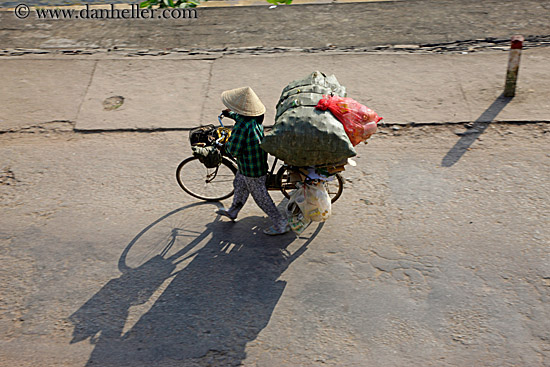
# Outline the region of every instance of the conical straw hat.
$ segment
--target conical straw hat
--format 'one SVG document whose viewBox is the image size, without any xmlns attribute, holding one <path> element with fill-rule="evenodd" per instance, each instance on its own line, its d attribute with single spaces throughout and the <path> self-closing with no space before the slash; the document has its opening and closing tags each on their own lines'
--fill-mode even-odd
<svg viewBox="0 0 550 367">
<path fill-rule="evenodd" d="M 248 116 L 259 116 L 265 113 L 266 109 L 264 105 L 256 94 L 249 86 L 240 88 L 224 91 L 221 96 L 224 105 L 233 111 L 241 115 Z"/>
</svg>

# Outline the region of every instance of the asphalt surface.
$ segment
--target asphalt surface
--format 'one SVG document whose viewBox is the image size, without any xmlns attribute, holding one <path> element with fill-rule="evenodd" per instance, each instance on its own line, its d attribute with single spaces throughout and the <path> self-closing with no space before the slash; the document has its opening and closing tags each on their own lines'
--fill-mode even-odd
<svg viewBox="0 0 550 367">
<path fill-rule="evenodd" d="M 409 366 L 550 366 L 549 340 L 550 182 L 549 128 L 547 124 L 507 125 L 506 124 L 470 126 L 431 126 L 381 130 L 369 143 L 358 147 L 357 167 L 350 167 L 343 173 L 347 180 L 342 198 L 332 206 L 333 216 L 321 227 L 313 225 L 299 239 L 291 234 L 271 239 L 260 232 L 270 222 L 252 202 L 247 203 L 235 225 L 214 215 L 215 204 L 201 204 L 180 190 L 174 179 L 175 168 L 190 152 L 183 132 L 86 134 L 67 132 L 0 134 L 2 227 L 0 232 L 1 260 L 0 366 Z M 281 193 L 272 192 L 273 198 L 284 206 Z"/>
<path fill-rule="evenodd" d="M 519 2 L 511 0 L 487 0 L 482 2 L 474 0 L 405 0 L 399 1 L 340 4 L 322 4 L 283 6 L 272 9 L 267 6 L 210 8 L 198 9 L 198 17 L 191 19 L 108 19 L 104 20 L 84 19 L 44 20 L 36 19 L 34 11 L 25 19 L 17 19 L 12 11 L 0 12 L 0 39 L 2 48 L 59 48 L 78 49 L 98 47 L 103 48 L 129 48 L 148 49 L 195 48 L 284 47 L 315 47 L 340 46 L 355 47 L 408 44 L 428 44 L 480 39 L 491 37 L 508 39 L 512 34 L 535 35 L 550 35 L 550 4 L 544 0 L 527 0 Z"/>
</svg>

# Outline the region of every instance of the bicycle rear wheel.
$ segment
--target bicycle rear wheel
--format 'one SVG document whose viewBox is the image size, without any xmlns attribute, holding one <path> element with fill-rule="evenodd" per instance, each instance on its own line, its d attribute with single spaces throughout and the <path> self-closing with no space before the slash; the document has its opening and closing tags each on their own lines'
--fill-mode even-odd
<svg viewBox="0 0 550 367">
<path fill-rule="evenodd" d="M 233 182 L 237 169 L 233 163 L 224 157 L 222 163 L 216 168 L 207 168 L 195 157 L 189 157 L 180 163 L 176 171 L 176 178 L 179 185 L 185 192 L 196 198 L 208 201 L 218 201 L 226 199 L 234 195 Z"/>
<path fill-rule="evenodd" d="M 290 198 L 291 192 L 296 189 L 295 182 L 292 182 L 290 173 L 292 173 L 284 166 L 279 169 L 277 173 L 277 181 L 282 192 L 286 198 Z M 334 179 L 325 183 L 328 194 L 331 199 L 331 203 L 336 202 L 340 197 L 343 191 L 344 185 L 344 178 L 338 173 L 334 175 Z"/>
</svg>

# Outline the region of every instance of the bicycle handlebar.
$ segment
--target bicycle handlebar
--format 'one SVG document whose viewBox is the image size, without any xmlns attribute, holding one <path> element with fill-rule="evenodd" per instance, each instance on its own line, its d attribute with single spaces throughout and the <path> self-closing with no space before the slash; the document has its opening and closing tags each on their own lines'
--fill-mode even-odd
<svg viewBox="0 0 550 367">
<path fill-rule="evenodd" d="M 221 137 L 216 140 L 215 139 L 215 143 L 217 146 L 221 146 L 220 147 L 224 145 L 225 144 L 220 143 L 224 138 L 225 140 L 225 135 Z"/>
<path fill-rule="evenodd" d="M 223 129 L 220 133 L 222 136 L 215 141 L 215 144 L 219 146 L 223 146 L 224 144 L 219 143 L 227 137 L 227 132 L 224 130 Z M 221 127 L 225 127 L 223 123 L 222 122 L 223 116 L 224 118 L 223 114 L 221 114 L 218 116 L 218 120 L 221 126 Z"/>
</svg>

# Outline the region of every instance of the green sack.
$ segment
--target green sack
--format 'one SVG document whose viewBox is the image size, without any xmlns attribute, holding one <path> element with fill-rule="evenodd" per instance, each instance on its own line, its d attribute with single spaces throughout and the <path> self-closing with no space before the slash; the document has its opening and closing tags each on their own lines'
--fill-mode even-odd
<svg viewBox="0 0 550 367">
<path fill-rule="evenodd" d="M 347 158 L 355 156 L 356 152 L 349 139 L 341 123 L 328 111 L 317 110 L 313 107 L 297 107 L 288 110 L 280 116 L 272 130 L 265 134 L 261 147 L 269 153 L 289 164 L 297 166 L 314 166 L 340 162 Z"/>
<path fill-rule="evenodd" d="M 261 145 L 264 150 L 289 164 L 299 166 L 312 166 L 336 163 L 356 155 L 356 152 L 345 132 L 342 123 L 335 118 L 329 111 L 321 111 L 314 108 L 323 95 L 333 94 L 344 97 L 346 94 L 345 87 L 341 86 L 333 75 L 327 77 L 323 73 L 316 71 L 304 78 L 290 83 L 283 91 L 278 102 L 274 128 L 270 132 L 266 133 Z"/>
<path fill-rule="evenodd" d="M 319 100 L 323 98 L 323 94 L 313 93 L 298 93 L 288 97 L 277 105 L 276 112 L 276 116 L 275 118 L 278 122 L 279 117 L 285 112 L 289 109 L 302 106 L 314 107 L 318 104 Z"/>
<path fill-rule="evenodd" d="M 282 96 L 293 89 L 302 89 L 299 87 L 311 86 L 315 85 L 327 88 L 331 90 L 333 94 L 338 95 L 342 97 L 346 97 L 346 91 L 345 87 L 341 86 L 334 75 L 326 76 L 323 72 L 315 71 L 303 79 L 296 80 L 290 83 L 283 89 Z"/>
<path fill-rule="evenodd" d="M 344 97 L 346 96 L 345 87 L 338 88 L 332 89 L 331 88 L 313 84 L 314 85 L 307 85 L 294 88 L 286 91 L 281 94 L 277 108 L 281 104 L 288 98 L 300 93 L 313 93 L 323 95 L 328 95 L 332 94 Z M 342 93 L 341 88 L 345 91 Z"/>
<path fill-rule="evenodd" d="M 222 161 L 222 156 L 220 150 L 213 146 L 207 146 L 203 147 L 199 146 L 192 146 L 191 148 L 195 157 L 208 168 L 214 168 L 220 165 Z"/>
</svg>

